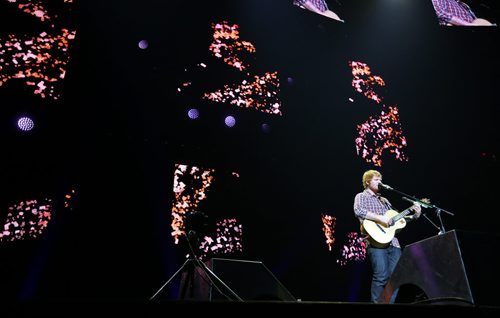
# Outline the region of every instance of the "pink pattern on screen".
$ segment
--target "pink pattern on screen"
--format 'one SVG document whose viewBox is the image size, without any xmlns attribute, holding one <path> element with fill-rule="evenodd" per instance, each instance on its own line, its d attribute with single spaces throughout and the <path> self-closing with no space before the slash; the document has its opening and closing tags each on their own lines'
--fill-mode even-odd
<svg viewBox="0 0 500 318">
<path fill-rule="evenodd" d="M 370 100 L 375 102 L 377 109 L 365 122 L 357 125 L 358 136 L 355 140 L 357 154 L 363 158 L 366 162 L 371 163 L 376 166 L 382 166 L 385 152 L 391 155 L 397 160 L 402 161 L 409 161 L 403 150 L 407 145 L 407 141 L 402 129 L 398 107 L 394 105 L 386 105 L 384 102 L 384 97 L 377 93 L 376 88 L 385 86 L 384 80 L 379 76 L 372 75 L 370 67 L 366 64 L 361 62 L 350 61 L 349 65 L 351 68 L 353 77 L 352 86 L 356 92 L 360 93 Z"/>
<path fill-rule="evenodd" d="M 234 69 L 239 73 L 239 81 L 232 79 L 230 83 L 222 84 L 221 88 L 214 90 L 202 92 L 200 98 L 218 103 L 227 103 L 239 107 L 253 109 L 258 111 L 275 115 L 281 116 L 282 112 L 281 108 L 282 104 L 279 96 L 280 90 L 279 72 L 275 71 L 268 71 L 258 74 L 251 71 L 252 66 L 256 63 L 254 56 L 256 49 L 251 42 L 240 39 L 239 25 L 235 24 L 230 24 L 226 21 L 216 23 L 212 23 L 213 36 L 213 40 L 209 47 L 209 51 L 214 58 L 222 60 L 224 64 Z M 193 82 L 190 78 L 183 81 L 177 89 L 178 93 L 185 93 L 193 86 Z M 197 72 L 207 70 L 209 63 L 202 62 L 197 64 Z M 217 72 L 217 76 L 221 76 L 215 80 L 226 81 L 221 72 Z M 225 68 L 224 72 L 229 71 Z"/>
<path fill-rule="evenodd" d="M 2 221 L 3 225 L 0 231 L 0 241 L 12 241 L 25 240 L 31 238 L 37 238 L 45 231 L 51 219 L 53 207 L 51 199 L 46 198 L 42 200 L 30 200 L 22 201 L 9 207 L 7 211 L 6 218 Z"/>
<path fill-rule="evenodd" d="M 330 252 L 332 249 L 332 245 L 334 244 L 335 240 L 335 235 L 336 217 L 326 214 L 321 214 L 321 218 L 323 226 L 322 229 L 324 233 L 326 239 L 326 243 Z"/>
<path fill-rule="evenodd" d="M 358 232 L 350 232 L 347 236 L 347 243 L 342 246 L 340 250 L 340 256 L 337 260 L 337 263 L 342 266 L 347 264 L 348 262 L 365 260 L 366 256 L 366 244 L 364 241 L 364 237 L 360 236 Z"/>
<path fill-rule="evenodd" d="M 174 200 L 171 213 L 172 217 L 171 225 L 172 229 L 171 235 L 173 236 L 175 244 L 178 244 L 182 237 L 188 237 L 186 234 L 186 217 L 189 212 L 198 211 L 200 202 L 210 198 L 210 190 L 214 183 L 217 182 L 215 169 L 209 169 L 181 164 L 175 164 L 174 181 L 173 187 L 174 195 Z M 201 259 L 207 258 L 212 255 L 233 253 L 242 251 L 243 247 L 242 242 L 242 224 L 235 218 L 224 218 L 213 220 L 215 231 L 212 233 L 198 233 L 200 237 L 196 242 L 199 253 L 198 257 Z M 211 219 L 215 218 L 210 211 L 203 211 Z M 237 178 L 240 176 L 237 172 L 232 172 L 231 176 Z"/>
<path fill-rule="evenodd" d="M 33 94 L 45 98 L 58 99 L 61 94 L 60 82 L 65 77 L 70 55 L 70 45 L 75 39 L 76 31 L 63 26 L 56 23 L 59 17 L 56 13 L 51 14 L 41 5 L 46 1 L 21 1 L 9 0 L 25 13 L 29 14 L 45 23 L 45 29 L 36 30 L 36 34 L 9 34 L 4 38 L 0 38 L 0 87 L 12 80 L 21 81 L 32 89 Z M 71 0 L 64 3 L 72 4 Z"/>
</svg>

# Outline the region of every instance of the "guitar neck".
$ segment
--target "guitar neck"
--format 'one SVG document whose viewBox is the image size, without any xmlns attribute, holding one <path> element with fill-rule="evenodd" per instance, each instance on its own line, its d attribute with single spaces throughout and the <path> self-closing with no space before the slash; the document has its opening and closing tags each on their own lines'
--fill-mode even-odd
<svg viewBox="0 0 500 318">
<path fill-rule="evenodd" d="M 399 220 L 407 215 L 412 211 L 411 207 L 407 209 L 406 209 L 400 213 L 391 218 L 393 222 L 394 223 L 395 223 Z"/>
</svg>

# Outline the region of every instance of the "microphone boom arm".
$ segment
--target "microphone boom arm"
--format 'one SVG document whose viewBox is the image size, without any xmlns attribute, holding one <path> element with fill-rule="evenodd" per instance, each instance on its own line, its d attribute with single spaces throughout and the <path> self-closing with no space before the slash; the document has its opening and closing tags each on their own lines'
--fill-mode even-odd
<svg viewBox="0 0 500 318">
<path fill-rule="evenodd" d="M 431 223 L 432 224 L 438 228 L 439 228 L 439 234 L 441 234 L 445 233 L 445 229 L 442 220 L 441 216 L 441 212 L 444 212 L 454 217 L 454 213 L 448 211 L 436 206 L 433 204 L 426 203 L 419 199 L 398 190 L 397 190 L 390 186 L 384 184 L 380 182 L 379 185 L 384 189 L 392 191 L 397 193 L 403 196 L 402 199 L 403 199 L 410 202 L 418 204 L 423 207 L 426 208 L 431 208 L 435 209 L 437 215 L 440 223 L 439 227 L 434 224 L 424 213 L 424 215 Z"/>
</svg>

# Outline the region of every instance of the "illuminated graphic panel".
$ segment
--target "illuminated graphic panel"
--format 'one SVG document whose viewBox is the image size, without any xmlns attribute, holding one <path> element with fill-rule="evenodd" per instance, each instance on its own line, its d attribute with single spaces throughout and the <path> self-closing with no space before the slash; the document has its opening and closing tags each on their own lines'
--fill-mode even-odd
<svg viewBox="0 0 500 318">
<path fill-rule="evenodd" d="M 45 27 L 39 29 L 30 34 L 14 34 L 0 35 L 0 87 L 12 80 L 19 80 L 29 87 L 32 93 L 43 98 L 58 99 L 61 94 L 60 82 L 65 77 L 70 54 L 69 55 L 70 44 L 75 40 L 76 30 L 58 24 L 61 17 L 56 11 L 50 11 L 43 6 L 44 1 L 17 1 L 13 0 L 9 2 L 23 12 L 30 15 L 35 19 L 39 19 Z M 72 1 L 64 1 L 65 8 L 69 11 Z"/>
<path fill-rule="evenodd" d="M 7 208 L 4 218 L 4 213 L 0 213 L 3 216 L 0 219 L 0 242 L 9 242 L 22 240 L 39 238 L 45 231 L 51 221 L 54 211 L 53 199 L 47 197 L 40 199 L 24 200 Z M 62 201 L 64 210 L 72 210 L 74 206 L 75 190 L 70 190 L 64 197 Z"/>
<path fill-rule="evenodd" d="M 332 249 L 332 245 L 334 244 L 335 240 L 335 234 L 336 218 L 330 215 L 326 214 L 321 214 L 322 223 L 323 225 L 322 229 L 324 233 L 326 239 L 326 243 L 330 252 Z"/>
<path fill-rule="evenodd" d="M 446 26 L 496 26 L 496 24 L 485 18 L 478 15 L 472 7 L 466 1 L 458 0 L 432 0 L 432 4 L 434 8 L 439 26 Z M 480 3 L 482 8 L 489 8 L 488 4 L 484 3 Z"/>
<path fill-rule="evenodd" d="M 51 199 L 47 198 L 41 200 L 30 200 L 22 201 L 8 208 L 6 218 L 3 222 L 3 227 L 0 232 L 0 241 L 9 241 L 24 240 L 30 238 L 36 238 L 40 236 L 47 227 L 51 219 L 53 208 Z"/>
<path fill-rule="evenodd" d="M 293 0 L 292 4 L 300 8 L 332 19 L 336 20 L 340 22 L 345 22 L 339 16 L 336 12 L 332 11 L 328 4 L 325 0 Z"/>
<path fill-rule="evenodd" d="M 172 235 L 177 245 L 181 236 L 186 235 L 184 221 L 186 214 L 191 211 L 196 211 L 200 202 L 201 201 L 206 199 L 206 194 L 213 180 L 214 169 L 201 170 L 201 169 L 197 167 L 179 164 L 175 165 L 173 190 L 174 194 L 174 200 L 172 210 L 172 221 L 171 226 L 173 230 Z"/>
<path fill-rule="evenodd" d="M 204 236 L 200 244 L 200 249 L 204 258 L 210 258 L 211 255 L 220 254 L 231 254 L 236 252 L 240 252 L 243 250 L 242 239 L 242 225 L 235 219 L 224 219 L 215 223 L 216 226 L 215 237 Z"/>
<path fill-rule="evenodd" d="M 366 249 L 367 247 L 363 237 L 358 234 L 360 233 L 354 232 L 350 232 L 347 236 L 347 243 L 342 246 L 340 250 L 340 258 L 337 259 L 337 263 L 342 266 L 347 264 L 348 262 L 357 261 L 361 261 L 366 259 Z"/>
<path fill-rule="evenodd" d="M 329 251 L 334 253 L 337 257 L 336 263 L 343 266 L 350 262 L 364 260 L 366 257 L 366 244 L 364 241 L 364 237 L 359 235 L 357 232 L 350 232 L 347 236 L 347 242 L 335 249 L 333 248 L 335 243 L 339 241 L 335 234 L 335 229 L 337 220 L 335 216 L 325 214 L 321 214 L 322 225 L 322 230 L 326 239 L 325 241 Z"/>
<path fill-rule="evenodd" d="M 230 83 L 222 84 L 222 88 L 211 91 L 202 91 L 199 98 L 219 103 L 224 103 L 243 108 L 247 108 L 270 114 L 281 116 L 283 112 L 281 108 L 282 104 L 279 97 L 280 87 L 279 73 L 276 71 L 268 71 L 261 74 L 255 74 L 250 70 L 253 62 L 255 63 L 251 58 L 256 51 L 255 47 L 251 42 L 240 39 L 239 29 L 239 25 L 235 24 L 230 24 L 226 21 L 216 23 L 212 23 L 213 41 L 209 46 L 209 51 L 212 57 L 217 59 L 221 59 L 223 63 L 240 73 L 241 80 L 235 83 L 232 79 Z M 193 78 L 197 76 L 194 75 L 184 81 L 177 90 L 180 93 L 184 93 L 193 86 Z M 217 81 L 222 83 L 228 81 L 226 78 L 231 77 L 232 73 L 224 74 L 228 69 L 221 70 L 217 74 Z M 208 68 L 208 63 L 203 62 L 197 64 L 197 75 L 203 70 Z"/>
<path fill-rule="evenodd" d="M 351 68 L 353 77 L 352 86 L 357 92 L 362 94 L 370 100 L 374 101 L 380 110 L 378 114 L 371 116 L 364 122 L 357 125 L 358 136 L 355 141 L 358 156 L 361 156 L 366 162 L 374 164 L 376 166 L 382 166 L 383 162 L 383 154 L 388 152 L 396 159 L 403 162 L 409 160 L 403 150 L 407 145 L 406 138 L 403 133 L 399 116 L 399 112 L 398 107 L 384 104 L 383 97 L 378 94 L 375 89 L 377 86 L 381 87 L 385 86 L 384 80 L 379 76 L 372 75 L 370 68 L 367 64 L 355 61 L 350 61 L 349 65 Z"/>
<path fill-rule="evenodd" d="M 242 224 L 235 218 L 220 218 L 220 211 L 200 211 L 200 204 L 204 201 L 210 198 L 213 186 L 218 183 L 217 173 L 215 169 L 209 169 L 180 164 L 175 164 L 174 181 L 173 187 L 174 195 L 174 200 L 171 213 L 172 215 L 172 221 L 171 225 L 173 230 L 171 234 L 174 239 L 174 243 L 178 244 L 183 237 L 188 238 L 193 238 L 193 234 L 197 236 L 193 241 L 198 245 L 196 247 L 200 252 L 199 258 L 205 259 L 217 254 L 226 254 L 230 253 L 241 252 L 243 248 L 242 243 Z M 201 213 L 208 215 L 207 227 L 204 223 L 200 229 L 200 224 L 196 224 L 196 229 L 192 229 L 192 225 L 188 224 L 188 216 L 194 212 Z M 230 175 L 235 178 L 239 177 L 238 173 L 234 172 Z"/>
</svg>

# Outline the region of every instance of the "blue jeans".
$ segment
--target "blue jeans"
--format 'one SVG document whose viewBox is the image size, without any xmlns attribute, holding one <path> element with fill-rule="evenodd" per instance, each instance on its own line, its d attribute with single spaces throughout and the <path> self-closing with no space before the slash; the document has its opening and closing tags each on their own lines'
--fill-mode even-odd
<svg viewBox="0 0 500 318">
<path fill-rule="evenodd" d="M 368 247 L 367 253 L 371 262 L 373 274 L 371 285 L 371 301 L 374 303 L 378 303 L 384 289 L 401 256 L 401 249 L 390 245 L 389 247 L 385 248 Z M 395 289 L 391 297 L 390 303 L 394 303 L 399 289 Z"/>
</svg>

